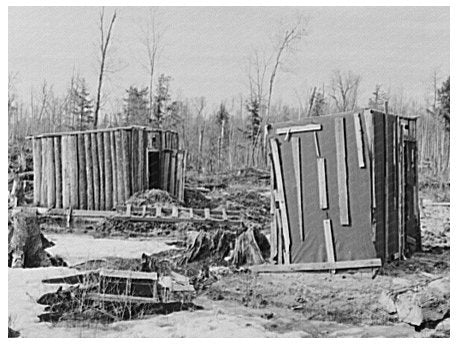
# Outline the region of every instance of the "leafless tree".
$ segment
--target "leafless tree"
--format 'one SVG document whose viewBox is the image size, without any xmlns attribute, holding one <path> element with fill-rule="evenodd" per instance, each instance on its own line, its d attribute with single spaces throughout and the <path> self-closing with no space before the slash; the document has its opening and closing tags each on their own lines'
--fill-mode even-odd
<svg viewBox="0 0 458 344">
<path fill-rule="evenodd" d="M 337 111 L 342 112 L 353 110 L 356 106 L 359 86 L 361 78 L 360 76 L 353 73 L 354 72 L 348 71 L 345 75 L 340 71 L 335 71 L 333 75 L 331 81 L 330 90 L 330 96 L 334 101 Z"/>
<path fill-rule="evenodd" d="M 102 8 L 100 12 L 100 20 L 99 24 L 100 38 L 100 65 L 98 83 L 97 93 L 94 114 L 94 123 L 93 121 L 94 128 L 97 128 L 98 123 L 98 119 L 101 105 L 101 94 L 103 82 L 103 78 L 107 68 L 106 65 L 106 61 L 111 39 L 112 30 L 117 14 L 116 10 L 114 11 L 107 29 L 105 28 L 104 17 L 104 8 Z"/>
<path fill-rule="evenodd" d="M 280 32 L 277 45 L 275 49 L 276 52 L 274 56 L 273 62 L 273 66 L 270 74 L 267 104 L 266 111 L 266 121 L 270 120 L 269 119 L 271 102 L 275 80 L 277 75 L 278 69 L 281 64 L 286 53 L 294 48 L 294 45 L 299 42 L 302 38 L 306 36 L 307 32 L 306 28 L 307 24 L 307 21 L 304 17 L 300 16 L 293 24 L 289 25 L 284 31 Z"/>
<path fill-rule="evenodd" d="M 157 18 L 157 13 L 152 7 L 149 12 L 148 18 L 146 23 L 142 29 L 143 33 L 143 38 L 142 43 L 146 49 L 147 57 L 147 68 L 149 75 L 149 117 L 152 121 L 153 117 L 153 102 L 154 98 L 153 93 L 154 74 L 160 55 L 164 48 L 163 37 L 165 33 L 164 29 L 160 27 L 159 22 Z"/>
</svg>

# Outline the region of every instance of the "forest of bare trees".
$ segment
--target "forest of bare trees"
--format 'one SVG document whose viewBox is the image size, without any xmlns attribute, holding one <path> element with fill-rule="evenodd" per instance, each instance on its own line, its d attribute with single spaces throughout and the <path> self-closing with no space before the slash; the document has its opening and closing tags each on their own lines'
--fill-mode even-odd
<svg viewBox="0 0 458 344">
<path fill-rule="evenodd" d="M 285 72 L 284 63 L 292 56 L 299 43 L 308 36 L 308 22 L 304 17 L 279 28 L 274 43 L 264 51 L 255 50 L 249 53 L 246 69 L 246 81 L 249 88 L 240 90 L 242 95 L 222 100 L 218 106 L 209 105 L 205 95 L 193 98 L 172 98 L 170 90 L 180 88 L 174 82 L 173 77 L 160 69 L 160 55 L 167 48 L 165 32 L 154 13 L 150 13 L 139 37 L 144 46 L 143 57 L 144 66 L 148 73 L 145 85 L 125 85 L 122 109 L 116 112 L 109 112 L 103 102 L 105 75 L 117 71 L 110 64 L 111 42 L 116 33 L 116 11 L 107 19 L 102 8 L 99 19 L 99 72 L 96 92 L 91 94 L 84 78 L 76 73 L 69 77 L 68 88 L 63 96 L 57 96 L 53 87 L 44 80 L 39 92 L 32 92 L 28 95 L 20 94 L 16 91 L 17 74 L 10 70 L 8 81 L 8 118 L 10 147 L 22 143 L 25 136 L 45 132 L 56 132 L 74 129 L 113 127 L 128 124 L 146 125 L 179 131 L 182 147 L 188 151 L 188 168 L 208 172 L 223 172 L 248 166 L 265 169 L 266 163 L 263 138 L 264 126 L 271 122 L 298 120 L 302 118 L 336 112 L 344 112 L 366 107 L 384 109 L 384 104 L 388 101 L 390 111 L 401 115 L 418 117 L 419 158 L 420 170 L 433 182 L 443 185 L 449 183 L 449 123 L 450 79 L 440 78 L 434 73 L 433 84 L 423 102 L 419 103 L 405 98 L 379 84 L 374 84 L 371 99 L 361 99 L 361 77 L 357 71 L 343 70 L 330 71 L 328 79 L 301 92 L 296 91 L 297 104 L 288 104 L 275 96 L 277 75 Z"/>
</svg>

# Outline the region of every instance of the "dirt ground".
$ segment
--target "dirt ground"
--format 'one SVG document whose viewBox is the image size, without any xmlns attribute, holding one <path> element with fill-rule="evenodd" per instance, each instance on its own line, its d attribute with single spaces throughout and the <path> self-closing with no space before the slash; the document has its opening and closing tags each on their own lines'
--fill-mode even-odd
<svg viewBox="0 0 458 344">
<path fill-rule="evenodd" d="M 8 275 L 10 328 L 20 331 L 22 337 L 314 337 L 448 337 L 450 332 L 427 328 L 420 330 L 399 321 L 396 315 L 389 315 L 378 302 L 381 293 L 392 288 L 409 286 L 429 281 L 442 276 L 449 276 L 450 267 L 449 234 L 450 230 L 449 207 L 426 205 L 421 213 L 424 250 L 405 261 L 389 264 L 374 278 L 370 272 L 269 274 L 256 275 L 246 272 L 217 274 L 218 280 L 195 299 L 195 304 L 202 306 L 203 310 L 177 312 L 167 315 L 158 315 L 136 320 L 115 322 L 107 325 L 90 322 L 61 322 L 56 324 L 40 323 L 37 317 L 43 310 L 43 306 L 37 304 L 36 300 L 44 293 L 56 290 L 56 285 L 41 284 L 42 279 L 67 274 L 75 270 L 68 268 L 8 269 Z M 173 244 L 176 239 L 172 236 L 128 237 L 111 236 L 95 238 L 90 232 L 58 233 L 47 230 L 44 234 L 56 244 L 47 251 L 62 256 L 70 266 L 90 260 L 107 259 L 137 264 L 143 252 L 150 254 L 177 248 Z M 261 230 L 268 231 L 268 188 L 264 185 L 251 185 L 249 189 L 241 184 L 226 189 L 209 191 L 200 202 L 210 201 L 215 208 L 223 204 L 243 212 L 245 220 L 259 218 Z"/>
</svg>

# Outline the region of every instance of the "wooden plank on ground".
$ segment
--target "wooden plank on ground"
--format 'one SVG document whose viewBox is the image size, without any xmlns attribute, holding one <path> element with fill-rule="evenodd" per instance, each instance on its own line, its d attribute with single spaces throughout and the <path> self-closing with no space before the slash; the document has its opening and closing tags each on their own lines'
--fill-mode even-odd
<svg viewBox="0 0 458 344">
<path fill-rule="evenodd" d="M 318 138 L 318 134 L 317 131 L 312 132 L 314 133 L 314 140 L 316 156 L 317 158 L 321 156 L 319 144 Z"/>
<path fill-rule="evenodd" d="M 359 113 L 356 113 L 352 116 L 354 117 L 355 137 L 357 150 L 358 162 L 360 168 L 365 168 L 365 164 L 363 142 L 362 138 L 363 134 L 361 126 L 360 117 Z"/>
<path fill-rule="evenodd" d="M 300 236 L 302 241 L 304 241 L 304 236 L 303 213 L 302 208 L 303 210 L 302 187 L 302 173 L 301 158 L 300 154 L 301 150 L 300 147 L 301 143 L 300 138 L 294 136 L 291 140 L 293 163 L 295 174 L 296 184 L 298 211 L 298 217 Z"/>
<path fill-rule="evenodd" d="M 271 147 L 274 166 L 277 186 L 278 190 L 278 198 L 280 210 L 283 237 L 285 252 L 285 264 L 290 264 L 290 235 L 286 204 L 284 189 L 282 169 L 280 160 L 280 156 L 278 143 L 276 139 L 270 139 Z"/>
<path fill-rule="evenodd" d="M 345 131 L 345 123 L 343 117 L 336 117 L 335 120 L 335 133 L 336 149 L 337 171 L 338 190 L 339 202 L 340 221 L 341 225 L 349 225 L 350 223 L 349 219 L 348 196 L 348 186 L 347 169 L 346 154 Z"/>
<path fill-rule="evenodd" d="M 282 128 L 278 128 L 276 131 L 277 136 L 278 135 L 285 134 L 289 133 L 290 134 L 306 132 L 314 131 L 318 131 L 322 128 L 321 124 L 310 124 L 306 125 L 302 125 L 289 127 Z"/>
<path fill-rule="evenodd" d="M 369 268 L 377 268 L 382 265 L 381 260 L 382 259 L 376 258 L 375 259 L 357 260 L 330 262 L 299 263 L 287 265 L 272 265 L 274 264 L 256 265 L 248 268 L 254 273 L 282 273 L 295 272 L 318 271 L 337 270 L 346 269 Z"/>
<path fill-rule="evenodd" d="M 326 159 L 321 157 L 320 156 L 317 160 L 318 185 L 319 191 L 319 200 L 320 208 L 323 209 L 327 209 L 328 207 L 327 190 L 327 185 L 326 164 Z"/>
</svg>

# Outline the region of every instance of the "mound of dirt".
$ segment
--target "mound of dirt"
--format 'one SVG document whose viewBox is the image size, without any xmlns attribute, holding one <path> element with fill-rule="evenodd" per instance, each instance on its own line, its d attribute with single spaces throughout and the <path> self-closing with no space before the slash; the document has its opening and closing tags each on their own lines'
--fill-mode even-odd
<svg viewBox="0 0 458 344">
<path fill-rule="evenodd" d="M 178 205 L 181 203 L 173 197 L 166 191 L 158 189 L 151 189 L 142 192 L 138 192 L 132 195 L 126 202 L 126 204 L 130 204 L 134 206 L 145 206 L 143 205 L 149 206 L 153 205 L 169 206 Z"/>
</svg>

